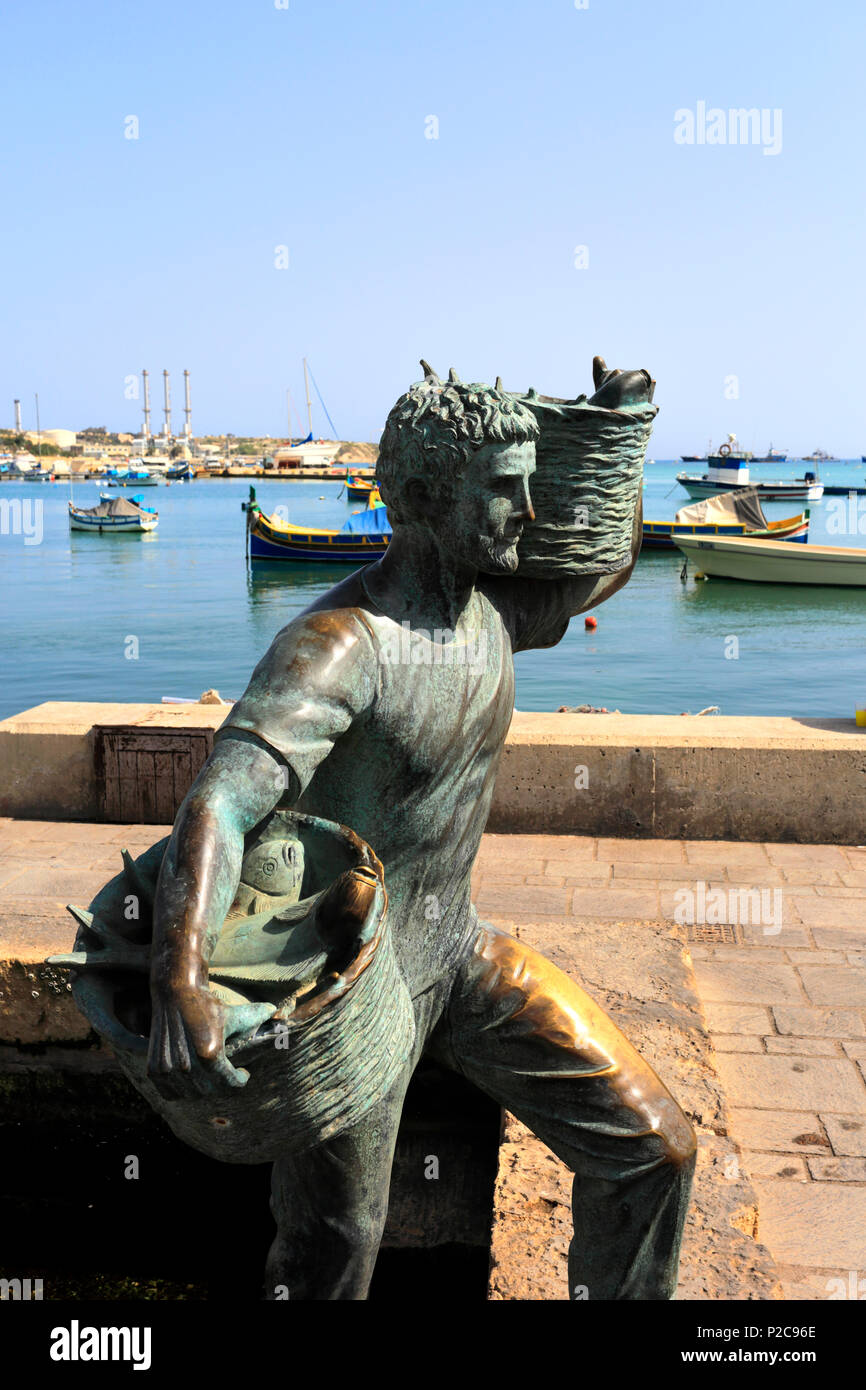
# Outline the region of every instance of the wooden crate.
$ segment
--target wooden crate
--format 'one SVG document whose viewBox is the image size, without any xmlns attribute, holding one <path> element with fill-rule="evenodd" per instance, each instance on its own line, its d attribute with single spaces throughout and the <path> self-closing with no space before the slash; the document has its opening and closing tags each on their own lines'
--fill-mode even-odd
<svg viewBox="0 0 866 1390">
<path fill-rule="evenodd" d="M 204 728 L 169 730 L 114 725 L 94 727 L 96 774 L 101 789 L 102 819 L 111 822 L 166 825 L 172 823 L 186 794 L 213 748 L 213 730 Z"/>
</svg>

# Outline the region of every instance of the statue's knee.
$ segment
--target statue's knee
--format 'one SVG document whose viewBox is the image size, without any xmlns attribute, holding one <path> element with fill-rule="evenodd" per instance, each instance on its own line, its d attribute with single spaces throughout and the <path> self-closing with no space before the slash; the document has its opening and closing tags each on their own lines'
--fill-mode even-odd
<svg viewBox="0 0 866 1390">
<path fill-rule="evenodd" d="M 667 1162 L 678 1171 L 694 1165 L 697 1149 L 697 1137 L 691 1124 L 675 1101 L 670 1100 L 666 1105 L 659 1132 L 665 1146 Z"/>
<path fill-rule="evenodd" d="M 362 1255 L 377 1251 L 384 1231 L 387 1209 L 366 1207 L 327 1216 L 324 1224 L 333 1243 L 340 1246 L 348 1257 Z"/>
</svg>

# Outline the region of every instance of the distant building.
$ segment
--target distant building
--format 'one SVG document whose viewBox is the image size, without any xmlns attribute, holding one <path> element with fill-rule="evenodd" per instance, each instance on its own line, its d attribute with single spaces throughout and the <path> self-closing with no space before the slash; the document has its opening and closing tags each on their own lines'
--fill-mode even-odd
<svg viewBox="0 0 866 1390">
<path fill-rule="evenodd" d="M 76 432 L 66 429 L 44 429 L 38 432 L 29 430 L 24 437 L 33 442 L 39 440 L 43 443 L 50 444 L 57 448 L 68 449 L 74 446 L 77 440 Z"/>
<path fill-rule="evenodd" d="M 313 441 L 296 444 L 284 443 L 275 448 L 273 454 L 275 465 L 279 471 L 302 467 L 326 467 L 331 464 L 340 446 L 339 442 L 329 441 Z"/>
</svg>

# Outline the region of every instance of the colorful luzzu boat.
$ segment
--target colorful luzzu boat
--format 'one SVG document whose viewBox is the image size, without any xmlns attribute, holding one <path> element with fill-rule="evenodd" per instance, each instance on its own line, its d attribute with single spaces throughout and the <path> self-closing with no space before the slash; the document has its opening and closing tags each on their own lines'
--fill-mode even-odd
<svg viewBox="0 0 866 1390">
<path fill-rule="evenodd" d="M 642 548 L 674 550 L 680 537 L 718 538 L 727 536 L 762 540 L 807 541 L 809 525 L 809 509 L 796 516 L 769 522 L 763 513 L 757 489 L 750 487 L 703 500 L 678 510 L 673 521 L 662 522 L 643 520 Z"/>
<path fill-rule="evenodd" d="M 349 500 L 366 500 L 377 488 L 375 480 L 349 475 L 346 482 L 346 495 Z"/>
<path fill-rule="evenodd" d="M 155 530 L 158 525 L 158 513 L 153 509 L 143 507 L 137 498 L 115 497 L 101 494 L 99 506 L 87 509 L 79 508 L 69 501 L 68 508 L 70 529 L 76 531 L 90 531 L 101 535 L 114 534 L 140 534 Z"/>
<path fill-rule="evenodd" d="M 361 566 L 383 555 L 392 536 L 386 510 L 377 492 L 371 493 L 366 509 L 352 514 L 340 530 L 298 526 L 263 513 L 256 500 L 255 489 L 251 487 L 249 502 L 245 504 L 247 519 L 248 553 L 252 561 L 289 561 L 339 563 Z"/>
</svg>

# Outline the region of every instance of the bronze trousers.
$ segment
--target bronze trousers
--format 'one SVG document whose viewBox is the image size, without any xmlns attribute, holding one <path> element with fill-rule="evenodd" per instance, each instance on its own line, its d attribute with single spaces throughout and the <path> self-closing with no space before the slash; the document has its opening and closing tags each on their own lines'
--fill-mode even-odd
<svg viewBox="0 0 866 1390">
<path fill-rule="evenodd" d="M 695 1163 L 696 1139 L 688 1120 L 661 1081 L 605 1013 L 574 981 L 534 950 L 482 921 L 451 976 L 415 999 L 417 1030 L 415 1053 L 393 1090 L 357 1125 L 326 1144 L 274 1164 L 271 1203 L 278 1230 L 267 1264 L 267 1298 L 365 1300 L 387 1215 L 391 1167 L 406 1088 L 422 1051 L 463 1075 L 528 1126 L 575 1173 L 572 1201 L 574 1231 L 568 1265 L 570 1299 L 672 1299 L 676 1286 L 679 1249 Z"/>
</svg>

